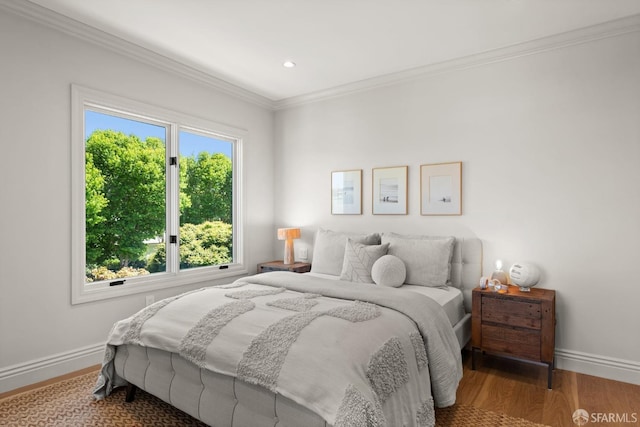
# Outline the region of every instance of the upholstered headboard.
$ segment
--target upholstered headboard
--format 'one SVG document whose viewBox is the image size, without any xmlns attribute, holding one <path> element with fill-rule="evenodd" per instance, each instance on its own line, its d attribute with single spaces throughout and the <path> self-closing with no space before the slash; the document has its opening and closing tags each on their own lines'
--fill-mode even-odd
<svg viewBox="0 0 640 427">
<path fill-rule="evenodd" d="M 470 313 L 472 304 L 472 289 L 478 286 L 482 273 L 483 252 L 482 247 L 482 240 L 475 238 L 456 238 L 452 260 L 451 281 L 453 286 L 457 287 L 463 291 L 465 308 L 466 312 Z"/>
<path fill-rule="evenodd" d="M 361 243 L 368 245 L 378 245 L 386 237 L 401 241 L 406 238 L 410 240 L 435 239 L 447 239 L 447 237 L 442 237 L 422 235 L 403 235 L 392 233 L 375 233 L 365 234 L 340 232 L 319 228 L 315 234 L 311 272 L 315 274 L 321 274 L 339 277 L 342 270 L 347 236 Z M 480 239 L 456 237 L 453 249 L 451 274 L 450 275 L 451 285 L 463 290 L 465 309 L 470 314 L 472 303 L 472 290 L 477 286 L 482 275 L 482 243 Z M 414 257 L 413 262 L 421 262 L 420 257 Z"/>
</svg>

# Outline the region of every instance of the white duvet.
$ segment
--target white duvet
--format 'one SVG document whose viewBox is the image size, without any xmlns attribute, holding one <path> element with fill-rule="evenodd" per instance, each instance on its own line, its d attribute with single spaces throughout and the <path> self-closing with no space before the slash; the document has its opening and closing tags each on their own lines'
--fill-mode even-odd
<svg viewBox="0 0 640 427">
<path fill-rule="evenodd" d="M 373 285 L 329 280 L 286 272 L 272 272 L 239 280 L 230 285 L 205 288 L 160 301 L 115 324 L 109 336 L 104 364 L 94 394 L 98 398 L 103 398 L 124 381 L 115 374 L 113 363 L 116 345 L 135 344 L 177 353 L 204 369 L 232 376 L 249 383 L 256 384 L 289 398 L 319 414 L 332 426 L 434 426 L 434 404 L 441 407 L 453 405 L 458 383 L 462 375 L 460 348 L 447 316 L 439 305 L 429 298 L 421 295 Z"/>
</svg>

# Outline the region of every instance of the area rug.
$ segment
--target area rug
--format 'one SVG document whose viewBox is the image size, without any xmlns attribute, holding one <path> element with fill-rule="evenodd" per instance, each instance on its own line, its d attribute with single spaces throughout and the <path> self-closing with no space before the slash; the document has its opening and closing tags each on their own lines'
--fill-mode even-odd
<svg viewBox="0 0 640 427">
<path fill-rule="evenodd" d="M 124 403 L 125 389 L 117 389 L 107 400 L 95 401 L 90 393 L 96 381 L 97 373 L 89 373 L 0 400 L 0 426 L 18 426 L 69 427 L 96 426 L 109 427 L 122 426 L 131 427 L 206 426 L 190 416 L 147 393 L 139 390 L 133 403 Z M 436 410 L 436 425 L 440 427 L 450 426 L 505 427 L 541 427 L 541 425 L 524 420 L 465 405 L 455 405 L 449 408 Z"/>
<path fill-rule="evenodd" d="M 436 427 L 459 426 L 504 427 L 550 427 L 544 425 L 535 423 L 521 418 L 517 418 L 466 405 L 457 404 L 447 408 L 436 409 Z"/>
</svg>

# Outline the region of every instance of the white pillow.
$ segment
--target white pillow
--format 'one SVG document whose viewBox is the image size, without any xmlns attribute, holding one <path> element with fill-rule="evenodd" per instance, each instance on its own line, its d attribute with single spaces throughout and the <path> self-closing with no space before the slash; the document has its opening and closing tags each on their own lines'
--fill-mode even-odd
<svg viewBox="0 0 640 427">
<path fill-rule="evenodd" d="M 406 276 L 405 283 L 416 285 L 434 287 L 446 287 L 450 282 L 451 261 L 456 237 L 411 236 L 392 233 L 383 233 L 382 242 L 390 244 L 388 254 L 396 256 L 404 262 L 406 267 Z"/>
<path fill-rule="evenodd" d="M 377 260 L 373 265 L 371 271 L 371 277 L 376 284 L 383 286 L 398 287 L 402 285 L 406 277 L 406 268 L 404 262 L 398 257 L 391 255 L 384 255 Z"/>
<path fill-rule="evenodd" d="M 389 244 L 375 245 L 366 245 L 355 242 L 351 239 L 347 237 L 347 242 L 345 248 L 344 259 L 340 279 L 354 282 L 373 283 L 371 273 L 372 267 L 378 259 L 387 253 Z"/>
<path fill-rule="evenodd" d="M 340 276 L 342 270 L 347 238 L 351 238 L 355 242 L 370 245 L 380 245 L 380 234 L 376 233 L 370 234 L 364 234 L 337 232 L 320 228 L 316 233 L 312 258 L 312 263 L 311 272 L 316 273 Z"/>
</svg>

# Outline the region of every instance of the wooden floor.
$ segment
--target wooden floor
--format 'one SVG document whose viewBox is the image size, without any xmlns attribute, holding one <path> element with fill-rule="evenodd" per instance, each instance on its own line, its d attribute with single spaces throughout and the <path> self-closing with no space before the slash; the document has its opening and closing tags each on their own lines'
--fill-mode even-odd
<svg viewBox="0 0 640 427">
<path fill-rule="evenodd" d="M 457 403 L 465 404 L 556 427 L 576 427 L 571 415 L 578 409 L 585 409 L 590 415 L 588 426 L 640 426 L 640 386 L 557 369 L 553 372 L 553 390 L 547 390 L 547 367 L 508 359 L 477 354 L 476 371 L 471 370 L 471 356 L 465 352 L 464 363 L 464 374 L 457 393 Z M 600 417 L 600 422 L 594 422 L 593 416 Z M 611 422 L 616 416 L 619 422 Z"/>
</svg>

